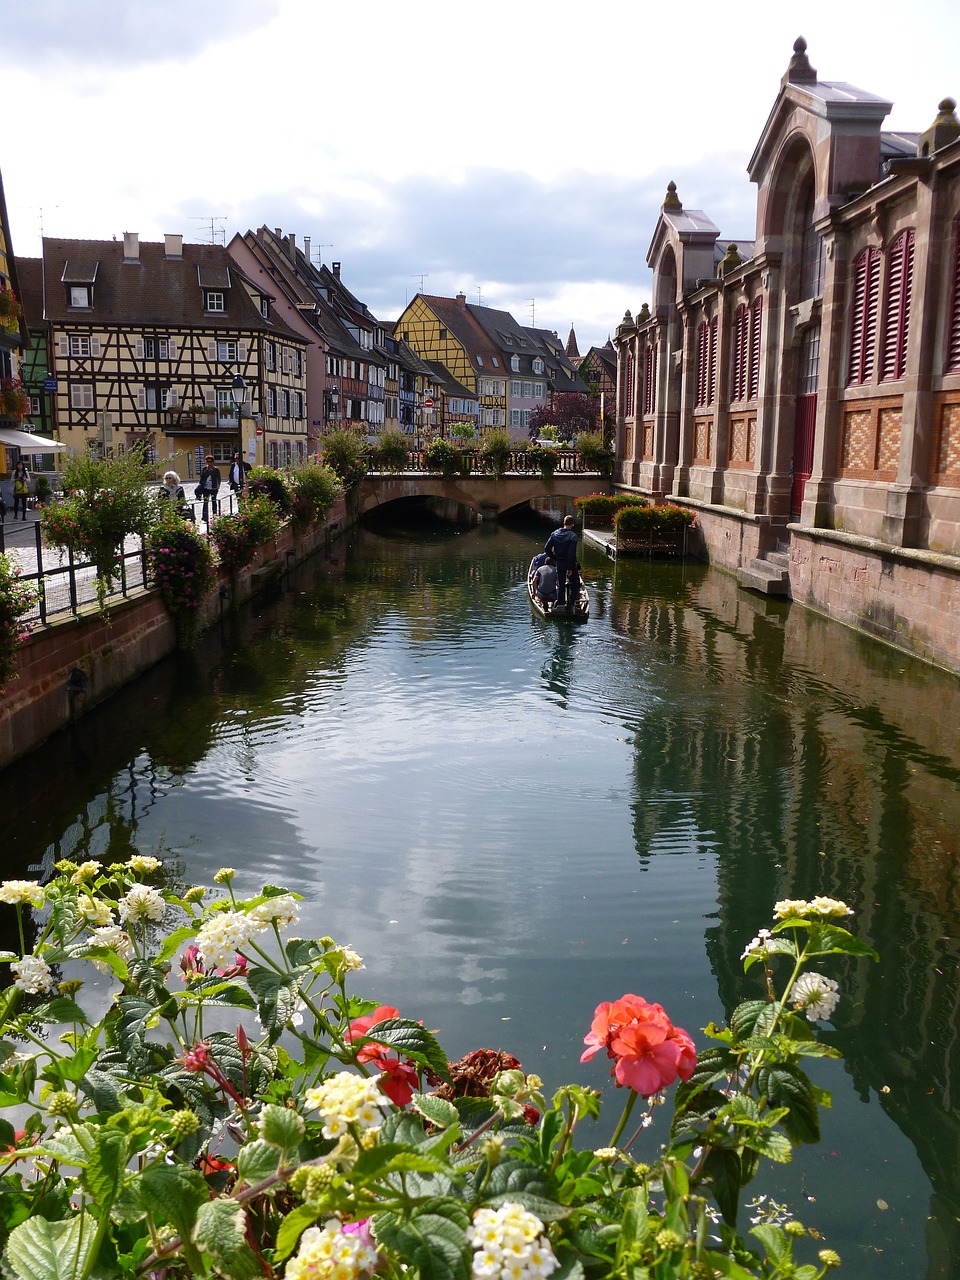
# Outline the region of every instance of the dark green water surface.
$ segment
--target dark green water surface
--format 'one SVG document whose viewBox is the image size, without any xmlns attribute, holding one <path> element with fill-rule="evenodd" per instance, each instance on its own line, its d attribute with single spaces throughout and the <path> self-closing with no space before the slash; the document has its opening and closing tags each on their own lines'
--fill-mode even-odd
<svg viewBox="0 0 960 1280">
<path fill-rule="evenodd" d="M 611 563 L 585 552 L 594 615 L 584 627 L 532 618 L 522 576 L 543 528 L 482 527 L 465 532 L 427 526 L 366 531 L 298 572 L 280 596 L 229 622 L 190 656 L 171 660 L 0 778 L 5 876 L 67 856 L 118 859 L 134 848 L 166 857 L 187 881 L 209 881 L 220 865 L 236 866 L 243 890 L 268 880 L 306 893 L 303 934 L 331 934 L 366 957 L 357 988 L 437 1030 L 451 1058 L 481 1044 L 512 1050 L 552 1088 L 567 1079 L 602 1085 L 606 1066 L 578 1061 L 595 1004 L 631 991 L 657 1001 L 697 1039 L 750 991 L 738 957 L 781 897 L 840 896 L 857 909 L 852 928 L 880 952 L 882 962 L 831 969 L 845 995 L 825 1036 L 845 1052 L 844 1063 L 818 1065 L 817 1081 L 834 1091 L 821 1146 L 804 1151 L 756 1188 L 786 1202 L 844 1258 L 844 1277 L 960 1275 L 960 1010 L 957 1003 L 960 950 L 960 683 L 801 609 L 743 594 L 728 575 L 693 564 Z M 613 1098 L 590 1145 L 605 1144 L 620 1106 Z"/>
</svg>

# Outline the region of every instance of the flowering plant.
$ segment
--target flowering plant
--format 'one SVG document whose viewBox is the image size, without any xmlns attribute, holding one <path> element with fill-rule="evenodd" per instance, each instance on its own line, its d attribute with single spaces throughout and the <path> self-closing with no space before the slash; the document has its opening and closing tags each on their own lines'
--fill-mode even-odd
<svg viewBox="0 0 960 1280">
<path fill-rule="evenodd" d="M 29 396 L 20 380 L 12 377 L 0 378 L 0 413 L 17 418 L 21 420 L 29 415 L 31 403 Z"/>
<path fill-rule="evenodd" d="M 0 554 L 0 690 L 17 676 L 15 656 L 18 648 L 26 633 L 21 620 L 30 609 L 36 597 L 36 593 L 20 580 L 21 569 L 5 555 Z"/>
<path fill-rule="evenodd" d="M 745 964 L 763 963 L 768 997 L 739 1006 L 728 1029 L 707 1028 L 717 1045 L 700 1053 L 660 1006 L 632 994 L 599 1005 L 585 1040 L 587 1060 L 604 1049 L 627 1103 L 607 1145 L 592 1149 L 574 1141 L 579 1126 L 600 1116 L 599 1093 L 568 1085 L 546 1103 L 540 1082 L 508 1055 L 480 1049 L 450 1064 L 432 1032 L 390 1007 L 348 996 L 346 982 L 362 958 L 333 939 L 286 937 L 299 920 L 300 895 L 276 886 L 239 898 L 229 867 L 214 877 L 225 893 L 166 885 L 159 859 L 136 854 L 121 864 L 60 862 L 48 884 L 13 879 L 0 884 L 0 900 L 16 910 L 18 949 L 0 955 L 12 978 L 0 1002 L 0 1232 L 5 1274 L 18 1280 L 220 1277 L 230 1280 L 384 1277 L 430 1280 L 709 1276 L 816 1279 L 840 1260 L 827 1248 L 814 1263 L 793 1258 L 812 1234 L 798 1222 L 756 1224 L 750 1244 L 735 1228 L 740 1190 L 764 1158 L 788 1160 L 792 1146 L 815 1137 L 817 1108 L 827 1100 L 799 1068 L 803 1057 L 837 1054 L 814 1039 L 808 1020 L 832 1015 L 839 991 L 806 964 L 837 954 L 871 955 L 840 923 L 849 909 L 829 898 L 778 903 L 776 924 L 747 946 Z M 673 1133 L 653 1167 L 629 1153 L 667 1087 L 680 1079 Z M 101 971 L 101 989 L 86 1008 L 80 1003 L 85 966 Z M 638 1097 L 646 1106 L 636 1134 L 622 1138 Z M 779 960 L 787 961 L 788 979 L 778 989 L 774 975 Z"/>
<path fill-rule="evenodd" d="M 10 288 L 6 286 L 0 286 L 0 331 L 8 333 L 16 333 L 19 328 L 20 318 L 22 314 L 22 308 L 16 297 Z"/>
<path fill-rule="evenodd" d="M 633 503 L 621 507 L 613 515 L 613 525 L 618 534 L 626 535 L 649 532 L 656 533 L 677 532 L 693 525 L 695 517 L 694 512 L 671 504 L 659 505 L 640 505 Z"/>
<path fill-rule="evenodd" d="M 332 469 L 320 463 L 311 462 L 298 467 L 289 478 L 292 495 L 292 519 L 295 530 L 301 532 L 311 524 L 323 520 L 342 490 L 342 486 Z"/>
<path fill-rule="evenodd" d="M 220 562 L 232 571 L 242 569 L 251 563 L 256 555 L 257 549 L 279 533 L 281 524 L 280 516 L 274 503 L 267 496 L 255 495 L 241 500 L 238 512 L 220 517 L 210 530 L 210 537 L 216 548 Z"/>
<path fill-rule="evenodd" d="M 252 497 L 261 496 L 268 498 L 274 505 L 282 516 L 289 512 L 291 504 L 291 492 L 288 478 L 283 472 L 269 467 L 254 467 L 249 474 L 246 489 L 248 495 Z"/>
</svg>

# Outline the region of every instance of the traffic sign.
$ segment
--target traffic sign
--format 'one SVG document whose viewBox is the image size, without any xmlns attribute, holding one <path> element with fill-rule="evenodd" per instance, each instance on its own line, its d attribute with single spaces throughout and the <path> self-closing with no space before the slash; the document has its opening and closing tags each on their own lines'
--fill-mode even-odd
<svg viewBox="0 0 960 1280">
<path fill-rule="evenodd" d="M 259 425 L 256 428 L 256 434 L 258 437 L 262 437 L 264 433 L 264 428 Z"/>
<path fill-rule="evenodd" d="M 434 406 L 434 402 L 433 398 L 428 396 L 424 399 L 423 404 L 424 409 L 432 409 Z"/>
<path fill-rule="evenodd" d="M 56 392 L 58 388 L 58 383 L 56 378 L 52 377 L 46 377 L 43 382 L 43 388 L 44 392 Z"/>
</svg>

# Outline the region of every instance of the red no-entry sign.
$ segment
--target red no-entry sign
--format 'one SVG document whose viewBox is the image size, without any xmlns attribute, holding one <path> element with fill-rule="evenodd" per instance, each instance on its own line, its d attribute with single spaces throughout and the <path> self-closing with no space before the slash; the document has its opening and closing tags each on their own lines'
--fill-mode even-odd
<svg viewBox="0 0 960 1280">
<path fill-rule="evenodd" d="M 432 409 L 434 406 L 434 401 L 432 397 L 426 397 L 424 400 L 423 405 L 425 409 Z"/>
</svg>

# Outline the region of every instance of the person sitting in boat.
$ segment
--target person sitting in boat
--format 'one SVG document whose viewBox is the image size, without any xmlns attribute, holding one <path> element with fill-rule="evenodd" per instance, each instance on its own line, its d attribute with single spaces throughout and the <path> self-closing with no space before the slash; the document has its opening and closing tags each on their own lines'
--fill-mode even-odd
<svg viewBox="0 0 960 1280">
<path fill-rule="evenodd" d="M 533 587 L 537 598 L 548 610 L 556 600 L 558 587 L 558 573 L 553 556 L 547 556 L 544 562 L 535 571 L 533 577 Z"/>
<path fill-rule="evenodd" d="M 564 518 L 563 525 L 552 533 L 545 544 L 544 550 L 555 559 L 559 579 L 557 603 L 562 606 L 566 600 L 567 571 L 576 560 L 577 534 L 573 517 L 568 515 Z M 570 602 L 575 603 L 575 598 Z"/>
<path fill-rule="evenodd" d="M 567 569 L 566 580 L 566 599 L 571 608 L 575 608 L 579 604 L 582 583 L 580 575 L 581 566 L 579 561 L 574 561 L 573 565 Z"/>
<path fill-rule="evenodd" d="M 532 567 L 535 570 L 540 568 L 547 560 L 547 553 L 543 550 L 533 558 Z"/>
</svg>

